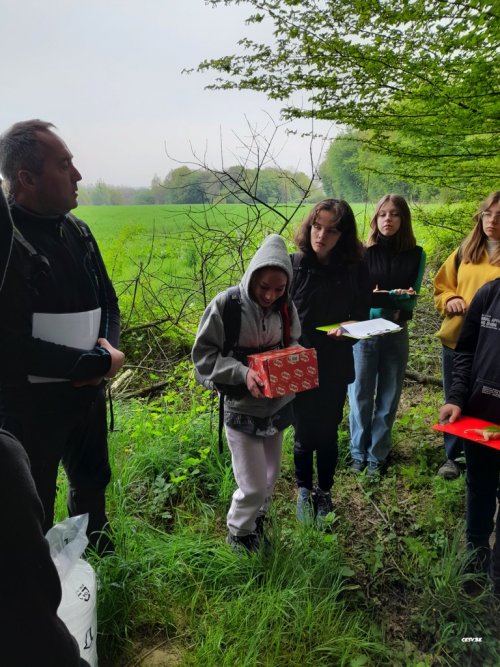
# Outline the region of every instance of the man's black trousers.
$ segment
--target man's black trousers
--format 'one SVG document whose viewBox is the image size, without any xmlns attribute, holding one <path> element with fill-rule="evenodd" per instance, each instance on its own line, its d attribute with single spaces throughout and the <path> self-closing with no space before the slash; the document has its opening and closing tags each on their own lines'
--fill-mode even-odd
<svg viewBox="0 0 500 667">
<path fill-rule="evenodd" d="M 67 503 L 70 516 L 89 512 L 88 534 L 91 546 L 95 546 L 100 532 L 107 528 L 107 520 L 105 509 L 105 491 L 111 477 L 108 454 L 106 407 L 104 387 L 101 387 L 92 403 L 83 405 L 81 409 L 45 411 L 41 413 L 2 417 L 2 425 L 19 439 L 29 456 L 32 475 L 43 506 L 45 517 L 43 528 L 45 533 L 54 523 L 54 506 L 57 489 L 58 466 L 61 461 L 68 477 L 68 496 Z"/>
</svg>

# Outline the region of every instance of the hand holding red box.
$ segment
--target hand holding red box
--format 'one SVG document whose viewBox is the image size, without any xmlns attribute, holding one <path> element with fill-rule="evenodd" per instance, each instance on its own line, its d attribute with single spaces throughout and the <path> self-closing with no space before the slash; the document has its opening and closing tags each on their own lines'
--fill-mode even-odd
<svg viewBox="0 0 500 667">
<path fill-rule="evenodd" d="M 249 368 L 257 372 L 264 383 L 261 391 L 265 397 L 273 398 L 308 390 L 319 387 L 316 349 L 312 348 L 304 348 L 296 346 L 247 356 Z"/>
</svg>

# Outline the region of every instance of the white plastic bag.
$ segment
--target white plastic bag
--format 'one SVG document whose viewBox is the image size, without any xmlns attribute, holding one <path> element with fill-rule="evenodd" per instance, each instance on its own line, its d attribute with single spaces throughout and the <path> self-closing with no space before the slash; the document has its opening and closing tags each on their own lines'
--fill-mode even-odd
<svg viewBox="0 0 500 667">
<path fill-rule="evenodd" d="M 62 599 L 58 611 L 58 615 L 64 622 L 78 643 L 81 657 L 85 659 L 91 667 L 98 667 L 96 642 L 97 636 L 97 620 L 96 597 L 97 590 L 95 573 L 90 564 L 80 558 L 88 543 L 86 532 L 88 521 L 88 514 L 69 518 L 53 527 L 47 532 L 46 537 L 49 543 L 51 555 L 59 574 L 62 588 Z"/>
</svg>

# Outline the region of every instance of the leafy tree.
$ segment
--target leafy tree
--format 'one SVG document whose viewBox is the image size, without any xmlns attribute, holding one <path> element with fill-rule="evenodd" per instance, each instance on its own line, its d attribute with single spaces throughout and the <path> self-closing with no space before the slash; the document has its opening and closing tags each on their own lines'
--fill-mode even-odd
<svg viewBox="0 0 500 667">
<path fill-rule="evenodd" d="M 152 192 L 151 194 L 151 189 L 145 188 L 135 189 L 132 201 L 133 205 L 151 205 L 155 204 L 155 201 Z"/>
<path fill-rule="evenodd" d="M 194 204 L 203 203 L 207 200 L 204 193 L 204 176 L 202 172 L 198 171 L 193 171 L 186 166 L 182 166 L 169 172 L 163 184 L 167 192 L 166 202 L 174 204 L 190 203 Z"/>
<path fill-rule="evenodd" d="M 444 196 L 444 191 L 418 183 L 412 183 L 402 180 L 398 172 L 397 164 L 392 156 L 371 150 L 365 143 L 365 132 L 344 132 L 332 141 L 319 170 L 326 194 L 333 197 L 340 197 L 352 201 L 375 201 L 388 192 L 396 192 L 409 199 L 416 201 L 436 199 Z"/>
<path fill-rule="evenodd" d="M 166 203 L 167 199 L 167 191 L 160 178 L 156 173 L 151 182 L 149 193 L 153 204 L 162 204 Z"/>
<path fill-rule="evenodd" d="M 123 196 L 120 188 L 108 185 L 100 179 L 93 188 L 89 190 L 90 196 L 90 203 L 93 205 L 116 205 L 123 204 Z M 81 199 L 79 203 L 83 203 Z"/>
<path fill-rule="evenodd" d="M 270 98 L 284 101 L 284 118 L 311 117 L 330 120 L 366 132 L 362 141 L 376 151 L 383 151 L 393 157 L 400 178 L 459 188 L 468 187 L 475 197 L 495 187 L 498 174 L 499 137 L 498 50 L 500 23 L 493 3 L 489 0 L 352 0 L 348 3 L 337 0 L 246 0 L 255 10 L 247 23 L 272 22 L 274 38 L 267 43 L 259 43 L 246 38 L 240 41 L 243 53 L 202 62 L 198 70 L 212 69 L 221 73 L 211 87 L 250 89 L 265 92 Z M 298 106 L 293 100 L 298 92 L 303 97 L 305 91 L 309 107 Z M 212 5 L 240 4 L 241 0 L 211 0 Z"/>
<path fill-rule="evenodd" d="M 360 157 L 361 145 L 353 139 L 353 134 L 346 134 L 332 141 L 326 154 L 325 159 L 320 166 L 319 171 L 325 192 L 328 196 L 346 199 L 350 201 L 363 201 L 367 198 L 366 183 L 366 177 L 360 172 Z"/>
</svg>

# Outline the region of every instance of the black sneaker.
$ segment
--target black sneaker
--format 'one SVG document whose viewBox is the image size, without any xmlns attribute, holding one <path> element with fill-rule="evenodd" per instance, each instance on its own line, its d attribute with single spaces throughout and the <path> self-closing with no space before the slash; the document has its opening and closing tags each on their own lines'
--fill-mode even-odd
<svg viewBox="0 0 500 667">
<path fill-rule="evenodd" d="M 445 463 L 440 467 L 437 474 L 441 477 L 446 480 L 453 480 L 458 478 L 461 473 L 461 469 L 459 465 L 453 460 L 447 459 Z"/>
<path fill-rule="evenodd" d="M 471 552 L 470 557 L 465 569 L 465 573 L 480 574 L 488 574 L 491 562 L 491 549 L 489 545 L 480 545 L 476 547 L 472 544 L 468 544 L 468 548 Z"/>
<path fill-rule="evenodd" d="M 326 492 L 321 489 L 317 487 L 314 493 L 315 497 L 316 517 L 316 523 L 318 527 L 322 527 L 325 521 L 326 517 L 329 513 L 333 512 L 333 504 L 330 492 Z"/>
<path fill-rule="evenodd" d="M 296 514 L 298 521 L 304 525 L 310 526 L 313 522 L 315 513 L 315 493 L 304 487 L 298 487 L 297 499 Z"/>
<path fill-rule="evenodd" d="M 369 461 L 367 468 L 367 476 L 374 480 L 380 479 L 384 472 L 384 468 L 383 464 Z"/>
<path fill-rule="evenodd" d="M 259 548 L 263 549 L 264 554 L 269 555 L 271 550 L 271 542 L 265 532 L 266 515 L 259 515 L 256 519 L 256 527 L 255 532 L 258 538 L 259 542 Z"/>
<path fill-rule="evenodd" d="M 366 467 L 366 463 L 363 461 L 355 459 L 351 459 L 350 469 L 351 471 L 357 473 L 361 473 Z"/>
<path fill-rule="evenodd" d="M 226 542 L 234 552 L 240 553 L 246 551 L 250 553 L 257 553 L 260 547 L 260 541 L 258 536 L 255 532 L 244 536 L 236 536 L 229 532 L 226 538 Z"/>
<path fill-rule="evenodd" d="M 258 537 L 261 538 L 264 536 L 264 526 L 266 518 L 265 514 L 260 514 L 262 515 L 258 515 L 255 521 L 256 525 L 255 532 Z"/>
<path fill-rule="evenodd" d="M 463 585 L 464 590 L 467 595 L 471 597 L 475 597 L 481 594 L 488 586 L 488 573 L 490 565 L 491 551 L 489 546 L 480 546 L 474 549 L 472 544 L 468 546 L 472 551 L 470 558 L 465 568 L 464 573 L 468 576 Z"/>
</svg>

